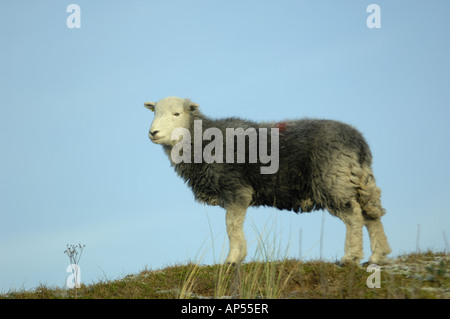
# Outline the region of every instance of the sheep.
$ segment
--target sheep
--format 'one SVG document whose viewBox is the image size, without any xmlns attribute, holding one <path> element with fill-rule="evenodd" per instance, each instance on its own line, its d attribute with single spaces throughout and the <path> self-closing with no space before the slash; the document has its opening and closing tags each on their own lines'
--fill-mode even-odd
<svg viewBox="0 0 450 319">
<path fill-rule="evenodd" d="M 381 191 L 377 186 L 371 166 L 372 156 L 368 145 L 361 133 L 351 126 L 334 120 L 316 119 L 303 119 L 281 122 L 259 123 L 238 118 L 212 119 L 204 115 L 199 109 L 199 105 L 188 100 L 176 97 L 168 97 L 156 102 L 145 102 L 144 106 L 155 113 L 148 135 L 151 141 L 162 146 L 176 172 L 192 190 L 197 201 L 209 205 L 218 205 L 226 210 L 226 226 L 229 243 L 229 251 L 225 262 L 229 264 L 240 264 L 247 255 L 246 241 L 243 226 L 247 208 L 251 206 L 268 206 L 300 213 L 326 209 L 333 215 L 341 219 L 346 226 L 345 249 L 341 264 L 359 264 L 363 257 L 362 230 L 364 224 L 368 230 L 372 253 L 368 262 L 375 264 L 387 262 L 387 256 L 391 251 L 380 218 L 386 213 L 380 201 Z M 271 144 L 272 168 L 271 172 L 263 172 L 264 164 L 268 164 L 265 142 Z M 240 139 L 249 143 L 242 156 L 242 150 L 236 142 Z M 208 149 L 210 155 L 200 160 L 198 155 L 206 155 Z M 255 146 L 260 157 L 254 157 Z M 225 154 L 224 150 L 232 150 L 232 154 Z M 228 132 L 235 132 L 234 136 L 227 136 Z M 253 143 L 255 138 L 259 139 L 259 144 Z"/>
</svg>

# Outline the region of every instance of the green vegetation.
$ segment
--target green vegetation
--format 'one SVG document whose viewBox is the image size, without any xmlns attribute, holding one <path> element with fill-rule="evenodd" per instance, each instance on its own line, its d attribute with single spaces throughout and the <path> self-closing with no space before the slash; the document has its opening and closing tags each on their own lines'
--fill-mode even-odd
<svg viewBox="0 0 450 319">
<path fill-rule="evenodd" d="M 366 282 L 371 273 L 366 271 L 366 266 L 341 267 L 335 263 L 320 261 L 303 261 L 288 259 L 277 261 L 257 261 L 245 263 L 239 266 L 215 265 L 201 265 L 193 263 L 172 266 L 157 270 L 144 270 L 137 274 L 129 275 L 119 280 L 99 282 L 91 285 L 82 285 L 77 289 L 48 288 L 42 285 L 31 291 L 11 291 L 0 296 L 0 298 L 24 299 L 29 298 L 94 298 L 194 298 L 261 298 L 265 299 L 282 298 L 352 298 L 361 299 L 384 298 L 450 298 L 450 277 L 448 256 L 443 253 L 429 251 L 424 253 L 407 254 L 396 257 L 390 265 L 380 267 L 380 288 L 368 288 Z"/>
</svg>

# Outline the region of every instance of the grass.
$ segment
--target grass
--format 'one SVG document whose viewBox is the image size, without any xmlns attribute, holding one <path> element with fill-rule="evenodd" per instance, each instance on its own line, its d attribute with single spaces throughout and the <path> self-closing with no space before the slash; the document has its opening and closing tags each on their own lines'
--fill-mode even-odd
<svg viewBox="0 0 450 319">
<path fill-rule="evenodd" d="M 236 266 L 220 265 L 200 265 L 196 263 L 169 266 L 163 269 L 153 270 L 146 269 L 137 274 L 129 275 L 119 280 L 103 281 L 89 285 L 82 285 L 77 289 L 48 288 L 42 285 L 30 291 L 11 291 L 0 296 L 0 298 L 27 299 L 70 299 L 81 298 L 85 299 L 144 298 L 158 299 L 177 298 L 187 299 L 216 298 L 275 299 L 280 298 L 297 299 L 308 298 L 369 299 L 438 298 L 450 298 L 450 276 L 448 258 L 445 253 L 428 251 L 428 252 L 399 255 L 390 266 L 381 266 L 381 288 L 367 288 L 366 281 L 369 275 L 365 267 L 352 266 L 340 267 L 336 263 L 321 261 L 303 261 L 292 259 L 253 261 Z"/>
</svg>

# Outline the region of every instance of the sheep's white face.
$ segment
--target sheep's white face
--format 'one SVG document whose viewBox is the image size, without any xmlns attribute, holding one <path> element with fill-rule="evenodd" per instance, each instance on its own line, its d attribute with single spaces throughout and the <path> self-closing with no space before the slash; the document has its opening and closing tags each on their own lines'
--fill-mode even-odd
<svg viewBox="0 0 450 319">
<path fill-rule="evenodd" d="M 151 110 L 156 114 L 150 128 L 148 136 L 153 143 L 173 146 L 181 140 L 181 136 L 177 139 L 172 140 L 172 133 L 175 128 L 189 128 L 190 120 L 190 112 L 198 108 L 198 105 L 187 100 L 175 97 L 169 97 L 163 99 L 156 103 L 154 102 L 148 102 L 144 103 L 145 107 Z"/>
</svg>

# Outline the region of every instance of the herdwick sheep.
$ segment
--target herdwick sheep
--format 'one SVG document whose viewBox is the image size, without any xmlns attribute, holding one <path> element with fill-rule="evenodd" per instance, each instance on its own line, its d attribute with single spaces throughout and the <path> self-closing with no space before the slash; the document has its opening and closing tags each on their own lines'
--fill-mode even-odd
<svg viewBox="0 0 450 319">
<path fill-rule="evenodd" d="M 376 185 L 371 167 L 372 157 L 369 147 L 361 133 L 349 125 L 332 120 L 306 119 L 267 123 L 258 123 L 237 118 L 211 119 L 201 113 L 198 105 L 186 99 L 169 97 L 156 102 L 144 102 L 145 107 L 156 113 L 148 134 L 153 143 L 161 144 L 177 173 L 191 188 L 197 201 L 210 205 L 218 205 L 226 209 L 226 225 L 230 249 L 225 263 L 237 264 L 243 261 L 247 253 L 243 225 L 247 208 L 251 206 L 268 206 L 301 212 L 325 209 L 342 220 L 346 224 L 345 254 L 340 262 L 358 264 L 363 256 L 362 229 L 365 224 L 368 230 L 372 253 L 369 262 L 378 264 L 383 262 L 391 251 L 380 219 L 385 213 L 380 201 L 380 190 Z M 271 145 L 271 170 L 262 164 L 268 164 L 267 143 Z M 242 156 L 242 147 L 236 144 L 241 139 L 249 143 Z M 255 150 L 260 152 L 259 157 L 250 154 Z M 257 137 L 259 144 L 253 143 Z"/>
</svg>

